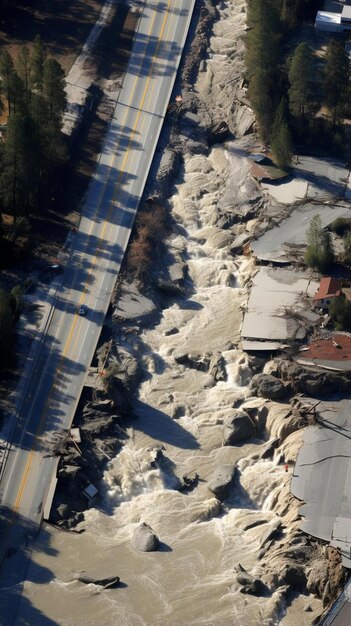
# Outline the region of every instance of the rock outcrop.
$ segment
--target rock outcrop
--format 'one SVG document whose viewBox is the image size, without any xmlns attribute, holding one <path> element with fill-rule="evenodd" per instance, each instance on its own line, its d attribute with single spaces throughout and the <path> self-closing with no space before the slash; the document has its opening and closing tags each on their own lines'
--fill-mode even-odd
<svg viewBox="0 0 351 626">
<path fill-rule="evenodd" d="M 235 445 L 235 444 L 246 440 L 256 435 L 257 431 L 256 426 L 252 418 L 245 411 L 237 410 L 233 410 L 233 415 L 232 415 L 224 420 L 224 441 L 225 445 Z"/>
<path fill-rule="evenodd" d="M 210 478 L 207 485 L 208 489 L 219 499 L 222 500 L 227 498 L 229 494 L 231 485 L 236 472 L 236 466 L 227 464 L 217 468 L 213 473 Z"/>
<path fill-rule="evenodd" d="M 340 373 L 329 371 L 308 368 L 298 364 L 293 361 L 283 360 L 278 364 L 280 375 L 285 379 L 289 380 L 294 390 L 313 397 L 326 397 L 335 393 L 349 390 L 350 382 L 346 376 Z"/>
<path fill-rule="evenodd" d="M 102 586 L 104 588 L 113 588 L 117 586 L 120 582 L 120 578 L 117 576 L 112 576 L 101 579 L 85 575 L 86 574 L 81 574 L 74 579 L 85 584 L 94 584 L 98 586 Z"/>
<path fill-rule="evenodd" d="M 236 568 L 238 572 L 236 578 L 237 582 L 241 585 L 240 592 L 242 593 L 260 596 L 269 592 L 265 584 L 259 579 L 254 577 L 247 572 L 243 566 L 239 563 Z"/>
<path fill-rule="evenodd" d="M 145 523 L 141 523 L 135 530 L 133 534 L 132 540 L 132 544 L 133 548 L 139 551 L 144 552 L 156 551 L 159 547 L 159 540 L 155 533 L 149 525 Z"/>
<path fill-rule="evenodd" d="M 277 378 L 271 375 L 261 373 L 257 374 L 252 378 L 250 386 L 250 391 L 254 394 L 261 397 L 274 400 L 283 399 L 290 392 L 289 386 L 284 384 Z"/>
</svg>

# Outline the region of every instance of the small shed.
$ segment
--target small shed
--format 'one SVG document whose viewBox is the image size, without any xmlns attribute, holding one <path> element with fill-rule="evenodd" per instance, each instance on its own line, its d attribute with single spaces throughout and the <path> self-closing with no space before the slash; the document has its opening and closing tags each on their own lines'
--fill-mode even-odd
<svg viewBox="0 0 351 626">
<path fill-rule="evenodd" d="M 327 309 L 332 300 L 342 295 L 342 284 L 341 280 L 336 278 L 330 277 L 323 277 L 320 282 L 319 287 L 313 298 L 314 306 L 323 309 Z"/>
<path fill-rule="evenodd" d="M 315 25 L 316 30 L 320 31 L 329 32 L 342 32 L 343 29 L 341 19 L 341 14 L 339 13 L 330 12 L 322 11 L 318 11 L 316 16 Z"/>
</svg>

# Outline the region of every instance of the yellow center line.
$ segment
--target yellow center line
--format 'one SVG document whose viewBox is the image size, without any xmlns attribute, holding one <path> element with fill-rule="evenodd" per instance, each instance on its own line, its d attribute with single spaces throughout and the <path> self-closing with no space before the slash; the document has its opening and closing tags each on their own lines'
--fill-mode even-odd
<svg viewBox="0 0 351 626">
<path fill-rule="evenodd" d="M 100 238 L 103 238 L 108 222 L 110 216 L 113 210 L 118 188 L 125 173 L 125 169 L 130 150 L 137 128 L 145 101 L 148 89 L 152 76 L 159 48 L 161 44 L 167 20 L 169 16 L 169 11 L 172 0 L 168 0 L 167 6 L 163 20 L 158 43 L 153 58 L 149 74 L 140 103 L 138 112 L 129 141 L 119 174 L 115 191 L 110 206 L 107 217 L 105 218 Z M 74 318 L 61 358 L 56 371 L 56 376 L 47 399 L 39 422 L 36 431 L 37 436 L 43 420 L 46 416 L 54 389 L 56 380 L 60 372 L 64 358 L 65 358 L 71 343 L 73 334 L 78 321 L 78 315 L 76 311 Z M 19 508 L 31 466 L 34 453 L 33 447 L 29 454 L 23 476 L 20 485 L 14 507 L 16 512 Z M 90 267 L 80 299 L 79 304 L 84 302 L 89 280 L 98 256 L 99 244 L 96 245 L 94 257 Z M 136 89 L 137 79 L 136 79 L 133 90 L 124 120 L 125 122 L 127 113 Z M 95 222 L 92 222 L 89 233 L 90 234 Z M 106 180 L 102 194 L 104 193 L 107 182 Z M 112 163 L 115 158 L 116 150 L 112 159 Z M 152 29 L 156 13 L 155 14 L 151 28 Z M 102 198 L 101 194 L 99 202 L 99 206 Z"/>
<path fill-rule="evenodd" d="M 106 228 L 113 210 L 114 206 L 126 169 L 127 161 L 130 156 L 130 149 L 136 132 L 138 127 L 152 75 L 158 51 L 161 44 L 166 24 L 169 14 L 169 10 L 172 0 L 168 0 L 167 11 L 164 17 L 158 43 L 153 58 L 150 70 L 139 106 L 137 117 L 133 127 L 126 151 L 118 177 L 114 193 L 112 198 L 107 216 L 104 221 L 100 238 L 103 239 Z M 98 252 L 101 251 L 101 241 L 96 245 L 94 257 L 91 262 L 87 277 L 79 301 L 79 306 L 84 304 L 89 283 L 89 279 L 93 272 L 94 267 L 99 256 Z M 78 321 L 78 315 L 75 316 L 72 327 L 64 349 L 63 356 L 66 356 L 66 350 L 70 345 L 74 328 Z M 80 338 L 77 333 L 72 348 L 73 353 Z M 144 115 L 139 131 L 141 133 L 146 117 Z M 149 96 L 151 100 L 155 85 L 154 81 Z M 60 370 L 61 360 L 57 370 Z M 135 86 L 134 84 L 133 94 L 134 96 Z"/>
</svg>

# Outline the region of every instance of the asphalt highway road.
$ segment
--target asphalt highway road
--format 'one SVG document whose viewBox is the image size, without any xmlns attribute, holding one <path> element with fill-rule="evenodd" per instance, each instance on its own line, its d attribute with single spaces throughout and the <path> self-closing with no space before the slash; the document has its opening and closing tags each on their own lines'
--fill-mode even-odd
<svg viewBox="0 0 351 626">
<path fill-rule="evenodd" d="M 41 523 L 45 501 L 55 467 L 55 461 L 52 455 L 55 434 L 70 427 L 83 385 L 87 369 L 92 360 L 110 299 L 127 245 L 138 206 L 145 184 L 163 122 L 189 26 L 195 0 L 166 0 L 159 2 L 146 0 L 141 17 L 123 86 L 103 148 L 95 175 L 90 186 L 80 225 L 53 312 L 27 384 L 10 451 L 1 481 L 0 589 L 5 590 L 0 596 L 0 625 L 9 626 L 14 623 L 16 611 L 13 593 L 24 579 L 30 552 L 31 537 Z M 84 304 L 87 308 L 87 314 L 80 317 L 78 308 Z"/>
</svg>

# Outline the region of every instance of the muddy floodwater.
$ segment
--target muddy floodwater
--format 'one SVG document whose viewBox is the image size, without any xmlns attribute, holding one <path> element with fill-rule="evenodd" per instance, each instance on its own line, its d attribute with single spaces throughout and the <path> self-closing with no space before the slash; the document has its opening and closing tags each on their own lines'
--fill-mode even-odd
<svg viewBox="0 0 351 626">
<path fill-rule="evenodd" d="M 35 626 L 237 626 L 310 625 L 322 608 L 322 602 L 309 595 L 291 595 L 285 602 L 286 585 L 272 585 L 271 593 L 255 596 L 241 593 L 236 570 L 238 563 L 259 580 L 270 570 L 269 541 L 271 531 L 282 526 L 276 546 L 289 541 L 291 529 L 297 529 L 297 504 L 291 514 L 290 475 L 285 469 L 279 449 L 267 459 L 260 456 L 268 439 L 280 437 L 283 419 L 291 407 L 271 402 L 265 432 L 241 445 L 223 446 L 224 421 L 250 396 L 249 385 L 254 372 L 247 355 L 240 350 L 240 330 L 251 277 L 255 269 L 253 258 L 232 254 L 233 241 L 254 226 L 254 216 L 233 227 L 215 222 L 216 208 L 221 201 L 224 212 L 234 213 L 248 205 L 248 216 L 261 191 L 249 176 L 249 152 L 258 150 L 251 135 L 208 149 L 191 151 L 190 130 L 184 134 L 184 162 L 171 190 L 170 206 L 173 222 L 165 267 L 172 256 L 185 266 L 185 292 L 168 298 L 151 322 L 133 334 L 118 334 L 118 339 L 142 364 L 144 376 L 133 405 L 137 418 L 126 423 L 128 435 L 125 445 L 107 467 L 100 489 L 102 499 L 98 508 L 89 510 L 81 527 L 86 530 L 81 536 L 44 527 L 36 542 L 18 623 L 27 625 L 28 602 L 36 613 Z M 249 107 L 240 107 L 234 121 L 234 90 L 242 82 L 243 46 L 246 18 L 244 0 L 228 0 L 218 4 L 218 20 L 214 25 L 209 52 L 195 90 L 216 119 L 226 119 L 235 138 L 246 133 L 253 123 Z M 206 486 L 212 472 L 223 465 L 236 463 L 238 470 L 229 498 L 221 505 Z M 150 525 L 161 541 L 159 552 L 139 553 L 131 545 L 132 534 L 141 521 Z M 81 572 L 100 578 L 117 575 L 122 581 L 118 588 L 105 590 L 93 584 L 84 585 L 73 579 Z M 284 435 L 284 459 L 294 458 L 301 439 L 292 429 Z M 177 490 L 183 476 L 198 476 L 197 483 L 186 493 Z M 162 446 L 163 463 L 154 463 L 156 446 Z M 280 554 L 277 550 L 269 581 L 279 567 Z"/>
<path fill-rule="evenodd" d="M 211 226 L 212 208 L 231 173 L 244 194 L 248 160 L 222 147 L 214 147 L 209 157 L 199 156 L 187 157 L 171 198 L 172 213 L 178 225 L 171 238 L 173 248 L 180 250 L 187 263 L 191 296 L 172 299 L 155 326 L 145 329 L 126 344 L 143 364 L 146 376 L 133 407 L 138 417 L 128 423 L 128 439 L 121 452 L 108 464 L 101 489 L 103 496 L 100 508 L 87 511 L 83 534 L 77 535 L 45 528 L 37 540 L 24 596 L 38 611 L 37 625 L 54 623 L 63 626 L 189 626 L 246 626 L 307 623 L 306 598 L 300 596 L 286 609 L 279 590 L 264 598 L 241 594 L 234 567 L 239 563 L 252 573 L 258 566 L 257 556 L 265 533 L 276 517 L 273 504 L 289 477 L 277 459 L 257 460 L 257 453 L 265 443 L 261 438 L 239 446 L 223 446 L 223 421 L 237 404 L 246 399 L 252 374 L 246 356 L 238 347 L 243 304 L 247 297 L 246 280 L 252 270 L 252 260 L 231 255 L 224 239 L 218 246 L 218 230 Z M 236 462 L 241 474 L 230 497 L 222 507 L 205 485 L 215 467 Z M 207 371 L 186 367 L 176 358 L 187 352 L 197 359 L 215 354 L 223 354 L 225 376 L 216 381 Z M 140 522 L 149 523 L 161 541 L 160 552 L 138 553 L 131 545 L 132 532 Z M 94 584 L 84 585 L 72 579 L 82 571 L 102 577 L 118 574 L 122 583 L 118 589 L 103 590 Z M 195 473 L 199 476 L 198 484 L 188 493 L 177 492 L 180 477 Z M 152 462 L 156 445 L 163 446 L 164 464 L 156 467 Z M 320 603 L 309 597 L 310 606 L 318 608 Z M 207 194 L 200 194 L 205 182 Z M 168 334 L 175 327 L 179 332 Z"/>
</svg>

